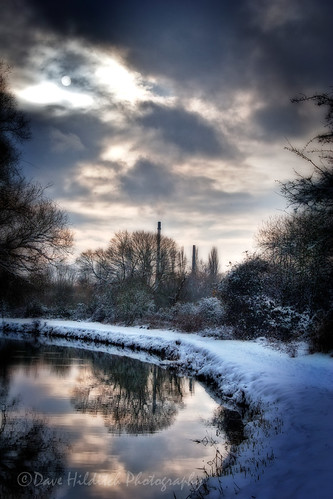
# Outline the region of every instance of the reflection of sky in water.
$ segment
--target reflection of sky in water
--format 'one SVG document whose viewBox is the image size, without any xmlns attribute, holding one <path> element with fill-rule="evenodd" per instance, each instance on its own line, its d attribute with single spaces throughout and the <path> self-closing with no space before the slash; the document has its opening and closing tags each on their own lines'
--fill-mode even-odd
<svg viewBox="0 0 333 499">
<path fill-rule="evenodd" d="M 210 418 L 217 405 L 200 384 L 185 378 L 179 378 L 165 370 L 131 359 L 115 357 L 70 349 L 63 349 L 66 359 L 59 355 L 59 349 L 47 347 L 47 351 L 42 347 L 33 357 L 23 350 L 18 342 L 17 352 L 10 365 L 10 380 L 9 397 L 19 397 L 21 407 L 31 408 L 46 415 L 49 426 L 62 431 L 70 441 L 70 450 L 66 460 L 68 469 L 63 480 L 64 486 L 57 489 L 57 497 L 72 498 L 140 498 L 173 497 L 173 489 L 179 498 L 188 496 L 189 489 L 185 486 L 182 492 L 177 486 L 168 486 L 166 492 L 161 492 L 162 484 L 156 481 L 165 477 L 172 480 L 192 477 L 193 482 L 201 472 L 197 470 L 215 456 L 215 447 L 195 443 L 194 439 L 202 439 L 207 435 L 216 439 L 215 428 L 205 426 L 204 421 Z M 136 428 L 136 423 L 147 425 L 153 432 L 141 433 L 143 426 Z M 141 484 L 144 479 L 149 480 L 152 474 L 154 486 Z M 86 471 L 94 482 L 89 486 L 84 478 Z M 138 384 L 138 377 L 145 384 L 143 389 Z M 221 452 L 224 444 L 219 436 Z M 115 404 L 119 404 L 119 411 L 115 411 Z M 80 486 L 79 479 L 85 483 Z M 132 383 L 137 391 L 133 392 Z M 152 415 L 153 406 L 156 414 Z"/>
</svg>

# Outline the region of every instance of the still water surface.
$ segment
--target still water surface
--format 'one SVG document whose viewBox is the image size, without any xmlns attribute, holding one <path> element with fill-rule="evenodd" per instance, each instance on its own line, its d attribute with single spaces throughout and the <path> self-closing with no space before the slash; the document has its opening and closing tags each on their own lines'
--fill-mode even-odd
<svg viewBox="0 0 333 499">
<path fill-rule="evenodd" d="M 28 497 L 31 492 L 34 497 L 122 499 L 135 497 L 139 499 L 154 498 L 186 498 L 198 478 L 204 478 L 203 466 L 208 472 L 218 446 L 221 451 L 226 447 L 225 434 L 212 425 L 213 413 L 221 409 L 198 381 L 185 377 L 180 377 L 168 369 L 127 357 L 52 345 L 34 345 L 23 341 L 0 340 L 0 401 L 2 408 L 0 434 L 0 497 Z"/>
</svg>

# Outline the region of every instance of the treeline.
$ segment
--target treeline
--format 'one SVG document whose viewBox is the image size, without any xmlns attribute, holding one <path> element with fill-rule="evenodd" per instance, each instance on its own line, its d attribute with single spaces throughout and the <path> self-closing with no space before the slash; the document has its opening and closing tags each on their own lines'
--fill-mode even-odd
<svg viewBox="0 0 333 499">
<path fill-rule="evenodd" d="M 113 236 L 106 249 L 86 250 L 77 259 L 75 263 L 70 265 L 63 262 L 54 263 L 40 272 L 34 284 L 36 293 L 34 298 L 21 314 L 32 316 L 50 314 L 57 316 L 130 324 L 136 321 L 143 320 L 157 323 L 169 320 L 173 313 L 183 307 L 209 297 L 218 296 L 220 278 L 217 248 L 213 247 L 206 262 L 197 260 L 195 273 L 190 267 L 183 248 L 179 248 L 175 241 L 168 237 L 160 236 L 159 255 L 157 255 L 157 234 L 145 231 L 120 231 Z M 215 297 L 211 299 L 217 308 L 222 309 L 219 300 Z M 188 328 L 193 330 L 197 327 L 192 321 Z"/>
<path fill-rule="evenodd" d="M 257 251 L 253 254 L 247 254 L 244 260 L 221 274 L 217 249 L 213 247 L 206 262 L 196 260 L 195 270 L 188 262 L 183 249 L 172 239 L 162 235 L 158 243 L 156 233 L 137 230 L 133 232 L 123 231 L 115 233 L 106 248 L 84 251 L 72 265 L 66 264 L 65 253 L 71 248 L 72 236 L 67 227 L 66 215 L 45 197 L 43 188 L 35 184 L 27 183 L 20 173 L 18 143 L 29 138 L 29 126 L 23 115 L 17 110 L 14 98 L 7 90 L 6 75 L 3 64 L 0 85 L 0 295 L 3 314 L 14 313 L 31 317 L 50 316 L 131 324 L 138 323 L 152 326 L 175 327 L 184 331 L 203 331 L 225 338 L 235 337 L 243 339 L 265 336 L 288 341 L 299 337 L 310 340 L 314 349 L 327 351 L 333 348 L 332 337 L 332 266 L 333 140 L 333 94 L 321 94 L 295 100 L 297 104 L 307 100 L 326 109 L 326 128 L 301 149 L 289 146 L 290 152 L 297 155 L 312 166 L 312 173 L 307 176 L 298 175 L 295 179 L 280 185 L 287 202 L 285 214 L 265 222 L 256 237 Z"/>
</svg>

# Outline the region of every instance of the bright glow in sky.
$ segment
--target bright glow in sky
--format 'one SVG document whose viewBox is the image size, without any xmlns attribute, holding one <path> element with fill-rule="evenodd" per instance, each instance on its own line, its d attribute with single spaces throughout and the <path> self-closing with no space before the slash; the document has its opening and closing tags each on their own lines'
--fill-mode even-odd
<svg viewBox="0 0 333 499">
<path fill-rule="evenodd" d="M 127 101 L 133 104 L 135 102 L 149 98 L 149 88 L 145 86 L 142 77 L 139 73 L 133 72 L 126 68 L 123 64 L 112 57 L 104 55 L 98 57 L 99 63 L 94 75 L 98 83 L 106 88 L 111 93 L 111 98 L 113 97 L 117 100 Z"/>
<path fill-rule="evenodd" d="M 71 78 L 67 75 L 66 75 L 61 78 L 61 82 L 65 87 L 66 85 L 66 87 L 71 85 Z"/>
<path fill-rule="evenodd" d="M 44 81 L 38 84 L 30 86 L 16 92 L 17 97 L 32 104 L 44 105 L 61 104 L 76 108 L 84 108 L 92 106 L 93 101 L 92 97 L 80 91 L 76 92 L 70 90 L 66 90 L 51 81 Z"/>
</svg>

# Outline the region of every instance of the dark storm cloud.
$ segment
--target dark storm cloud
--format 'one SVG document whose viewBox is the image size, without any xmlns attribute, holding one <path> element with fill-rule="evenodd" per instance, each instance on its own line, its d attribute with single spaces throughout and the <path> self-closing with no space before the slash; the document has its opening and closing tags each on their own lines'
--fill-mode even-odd
<svg viewBox="0 0 333 499">
<path fill-rule="evenodd" d="M 33 50 L 34 45 L 41 42 L 41 32 L 60 34 L 64 44 L 68 38 L 78 37 L 84 43 L 98 44 L 121 53 L 134 68 L 144 74 L 170 78 L 179 95 L 187 95 L 191 91 L 214 101 L 217 108 L 228 108 L 229 93 L 238 89 L 254 92 L 258 100 L 267 103 L 263 112 L 254 117 L 256 124 L 266 126 L 268 121 L 270 130 L 274 133 L 273 122 L 277 124 L 278 135 L 286 127 L 285 135 L 293 134 L 292 123 L 303 125 L 285 109 L 278 117 L 274 112 L 279 105 L 288 107 L 290 98 L 301 92 L 308 94 L 327 90 L 333 83 L 333 67 L 330 62 L 333 43 L 333 31 L 330 24 L 333 14 L 333 5 L 332 1 L 296 0 L 292 2 L 284 0 L 241 0 L 234 2 L 223 0 L 191 0 L 160 2 L 152 0 L 85 0 L 46 2 L 42 0 L 5 0 L 3 27 L 0 36 L 5 56 L 12 54 L 14 63 L 24 62 L 29 50 Z M 86 62 L 81 55 L 68 51 L 46 69 L 52 77 L 59 77 L 62 73 L 73 73 L 73 81 L 83 88 L 89 88 L 89 82 L 84 76 L 82 68 Z M 156 107 L 145 119 L 148 126 L 159 116 L 162 120 L 158 127 L 166 139 L 172 141 L 178 140 L 178 145 L 185 148 L 191 146 L 189 135 L 179 136 L 172 130 L 166 128 L 167 122 L 176 121 L 180 116 L 164 113 Z M 218 150 L 218 144 L 212 140 L 212 154 Z M 271 141 L 271 135 L 267 132 L 267 139 Z"/>
<path fill-rule="evenodd" d="M 226 78 L 232 68 L 233 58 L 244 54 L 236 53 L 242 29 L 243 1 L 231 3 L 218 0 L 190 0 L 159 2 L 152 0 L 84 1 L 79 0 L 51 2 L 42 0 L 30 0 L 29 5 L 33 7 L 33 23 L 46 31 L 50 30 L 65 37 L 80 37 L 89 42 L 115 48 L 126 54 L 128 62 L 140 72 L 166 76 L 184 82 L 205 82 L 208 86 L 213 79 L 215 87 L 221 83 L 220 78 Z"/>
<path fill-rule="evenodd" d="M 102 142 L 112 134 L 112 125 L 103 123 L 95 115 L 77 112 L 59 115 L 54 112 L 59 108 L 46 107 L 39 110 L 35 108 L 30 110 L 27 114 L 31 122 L 32 140 L 24 144 L 22 165 L 27 176 L 38 177 L 39 181 L 47 184 L 53 183 L 58 195 L 62 195 L 63 186 L 65 181 L 76 172 L 80 162 L 90 162 L 94 163 L 103 149 Z M 77 185 L 78 193 L 73 185 L 72 196 L 87 194 L 82 192 L 82 188 Z"/>
<path fill-rule="evenodd" d="M 30 18 L 29 12 L 30 11 L 25 0 L 17 0 L 13 2 L 12 0 L 2 0 L 1 5 L 0 32 L 1 57 L 4 57 L 7 63 L 23 64 L 28 56 L 32 46 L 36 43 L 35 32 L 35 25 Z"/>
<path fill-rule="evenodd" d="M 312 0 L 301 0 L 290 2 L 280 0 L 273 2 L 256 2 L 260 7 L 252 19 L 256 19 L 257 35 L 257 53 L 254 68 L 259 70 L 263 91 L 266 85 L 266 95 L 274 96 L 274 89 L 280 86 L 282 90 L 288 90 L 292 92 L 298 87 L 300 91 L 307 88 L 317 86 L 320 81 L 326 87 L 332 83 L 333 72 L 332 67 L 328 62 L 333 39 L 333 33 L 331 27 L 331 21 L 333 14 L 333 3 L 325 0 L 319 3 Z M 274 4 L 281 7 L 275 19 L 273 15 L 273 8 Z M 271 9 L 271 19 L 265 23 L 265 8 L 267 13 Z"/>
<path fill-rule="evenodd" d="M 249 193 L 243 192 L 228 193 L 218 188 L 214 180 L 203 175 L 197 176 L 183 175 L 171 170 L 164 164 L 157 164 L 147 159 L 140 159 L 131 169 L 124 174 L 120 174 L 118 178 L 119 182 L 119 200 L 139 205 L 166 204 L 176 213 L 188 213 L 199 212 L 203 215 L 211 213 L 222 214 L 238 213 L 254 204 L 254 198 Z"/>
<path fill-rule="evenodd" d="M 199 155 L 215 157 L 222 155 L 230 155 L 231 149 L 226 140 L 224 145 L 222 146 L 215 128 L 206 120 L 198 114 L 193 112 L 189 112 L 182 108 L 169 107 L 147 102 L 141 105 L 141 110 L 144 114 L 137 118 L 137 122 L 145 127 L 158 131 L 164 140 L 177 146 L 182 152 L 193 155 Z"/>
<path fill-rule="evenodd" d="M 159 2 L 152 0 L 132 0 L 112 1 L 80 0 L 49 2 L 42 0 L 29 0 L 35 11 L 35 23 L 65 35 L 80 36 L 94 43 L 110 45 L 127 51 L 128 61 L 140 71 L 173 78 L 184 84 L 198 84 L 207 90 L 218 92 L 222 86 L 245 88 L 251 87 L 268 94 L 276 89 L 286 92 L 302 91 L 319 83 L 325 88 L 332 83 L 332 69 L 330 62 L 333 35 L 331 25 L 333 10 L 332 2 L 325 0 L 319 3 L 312 0 L 295 0 L 291 3 L 284 0 L 273 0 L 269 2 L 258 0 L 240 0 L 233 2 L 218 0 L 190 0 Z"/>
<path fill-rule="evenodd" d="M 312 119 L 304 119 L 303 110 L 301 107 L 293 106 L 288 101 L 284 106 L 281 102 L 280 104 L 269 103 L 261 109 L 255 112 L 252 116 L 252 122 L 259 127 L 259 137 L 267 142 L 271 141 L 275 142 L 280 139 L 286 138 L 290 139 L 302 137 L 303 135 L 311 132 Z"/>
<path fill-rule="evenodd" d="M 134 202 L 145 203 L 154 200 L 167 200 L 174 196 L 177 186 L 177 176 L 169 171 L 168 168 L 163 165 L 158 165 L 146 159 L 140 159 L 126 175 L 121 175 L 120 177 L 121 191 Z"/>
<path fill-rule="evenodd" d="M 70 75 L 71 79 L 72 88 L 81 90 L 90 90 L 93 88 L 88 78 L 84 76 L 84 72 L 85 68 L 89 67 L 90 62 L 88 57 L 86 55 L 80 54 L 69 49 L 62 49 L 61 45 L 59 48 L 59 55 L 48 58 L 48 63 L 44 70 L 45 75 L 50 79 L 54 81 L 59 80 L 65 75 Z M 96 92 L 95 87 L 94 90 Z"/>
</svg>

